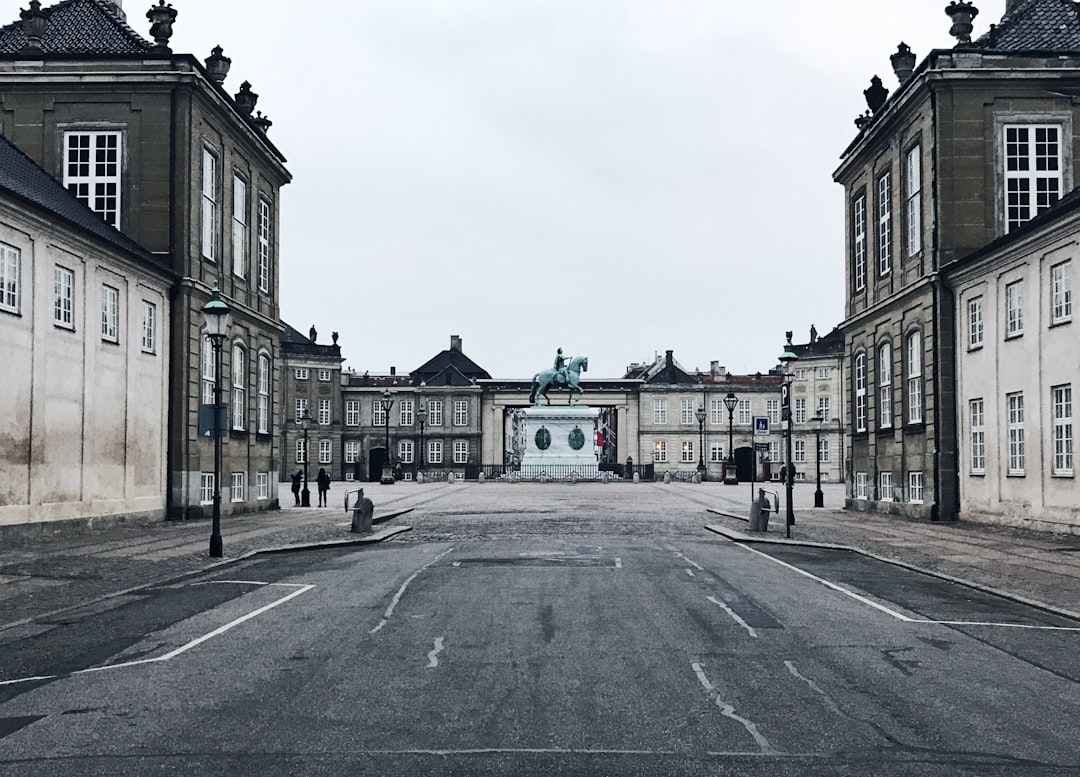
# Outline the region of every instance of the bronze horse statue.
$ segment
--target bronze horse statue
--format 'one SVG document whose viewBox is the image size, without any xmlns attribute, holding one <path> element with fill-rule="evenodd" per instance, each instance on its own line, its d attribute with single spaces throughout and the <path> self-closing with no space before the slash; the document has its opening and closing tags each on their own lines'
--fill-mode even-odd
<svg viewBox="0 0 1080 777">
<path fill-rule="evenodd" d="M 553 369 L 544 370 L 533 376 L 530 397 L 530 403 L 537 404 L 538 396 L 543 396 L 549 406 L 550 402 L 547 392 L 550 388 L 565 386 L 568 390 L 568 404 L 572 404 L 575 393 L 582 394 L 583 390 L 580 385 L 580 373 L 588 370 L 588 357 L 573 357 L 565 369 L 565 375 Z"/>
</svg>

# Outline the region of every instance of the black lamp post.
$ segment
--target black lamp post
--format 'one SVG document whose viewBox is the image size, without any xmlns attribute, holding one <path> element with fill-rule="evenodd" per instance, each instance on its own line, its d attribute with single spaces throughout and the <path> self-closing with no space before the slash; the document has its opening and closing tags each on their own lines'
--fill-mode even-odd
<svg viewBox="0 0 1080 777">
<path fill-rule="evenodd" d="M 703 482 L 706 478 L 706 466 L 704 460 L 704 425 L 706 417 L 706 411 L 703 404 L 695 412 L 699 425 L 699 462 L 697 468 L 701 476 Z"/>
<path fill-rule="evenodd" d="M 815 416 L 815 420 L 816 424 L 815 429 L 816 457 L 816 488 L 814 496 L 814 508 L 821 508 L 824 506 L 823 499 L 823 493 L 821 487 L 821 461 L 820 438 L 824 418 L 820 410 Z"/>
<path fill-rule="evenodd" d="M 384 412 L 385 434 L 385 456 L 384 469 L 382 477 L 383 482 L 394 482 L 391 475 L 388 481 L 389 471 L 392 466 L 392 459 L 389 446 L 389 414 L 394 402 L 391 391 L 387 388 L 382 394 L 380 404 Z"/>
<path fill-rule="evenodd" d="M 222 421 L 222 355 L 223 347 L 231 322 L 231 311 L 221 298 L 219 289 L 215 286 L 212 291 L 211 300 L 202 308 L 206 329 L 206 337 L 210 340 L 213 351 L 215 367 L 214 384 L 214 487 L 212 519 L 212 529 L 209 547 L 209 556 L 216 558 L 223 557 L 223 545 L 220 527 L 221 509 L 222 433 L 224 431 Z"/>
<path fill-rule="evenodd" d="M 794 523 L 794 516 L 792 499 L 793 493 L 794 467 L 792 461 L 792 429 L 791 406 L 791 387 L 793 375 L 790 365 L 798 358 L 789 344 L 779 358 L 784 367 L 784 379 L 782 395 L 782 428 L 785 436 L 786 446 L 785 490 L 786 508 L 786 537 L 790 538 L 790 528 Z"/>
<path fill-rule="evenodd" d="M 305 410 L 299 421 L 304 435 L 304 472 L 303 487 L 301 493 L 301 507 L 310 507 L 310 493 L 308 485 L 308 465 L 310 456 L 309 445 L 309 430 L 311 422 L 311 418 L 307 411 Z"/>
<path fill-rule="evenodd" d="M 417 459 L 417 467 L 418 481 L 425 461 L 424 436 L 425 423 L 428 415 L 428 411 L 426 402 L 420 403 L 416 413 L 420 428 L 420 436 L 419 449 Z"/>
<path fill-rule="evenodd" d="M 733 432 L 733 415 L 738 403 L 738 398 L 734 393 L 729 392 L 723 401 L 726 408 L 729 414 L 729 445 L 727 458 L 727 462 L 725 466 L 725 484 L 737 484 L 738 480 L 734 465 Z"/>
</svg>

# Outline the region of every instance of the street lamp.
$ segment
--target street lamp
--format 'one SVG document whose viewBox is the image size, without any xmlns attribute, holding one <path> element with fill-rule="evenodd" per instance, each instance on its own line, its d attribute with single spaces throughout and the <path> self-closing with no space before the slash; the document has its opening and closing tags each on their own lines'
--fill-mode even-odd
<svg viewBox="0 0 1080 777">
<path fill-rule="evenodd" d="M 785 494 L 786 502 L 786 537 L 790 538 L 790 527 L 794 524 L 793 499 L 794 468 L 792 462 L 791 387 L 793 376 L 790 366 L 798 357 L 793 351 L 790 345 L 790 332 L 789 343 L 779 358 L 784 367 L 784 379 L 782 395 L 782 427 L 786 440 Z"/>
<path fill-rule="evenodd" d="M 380 400 L 380 404 L 384 413 L 385 431 L 385 458 L 381 480 L 382 483 L 393 482 L 391 471 L 392 465 L 389 444 L 389 412 L 394 402 L 390 389 L 385 389 Z"/>
<path fill-rule="evenodd" d="M 303 487 L 301 493 L 301 507 L 310 507 L 310 493 L 308 485 L 308 466 L 310 454 L 309 449 L 309 439 L 308 435 L 311 422 L 311 418 L 306 409 L 299 421 L 304 434 L 304 474 Z"/>
<path fill-rule="evenodd" d="M 706 466 L 704 460 L 704 425 L 706 417 L 706 411 L 703 403 L 695 412 L 699 425 L 699 445 L 700 443 L 698 470 L 700 472 L 702 481 L 706 480 Z"/>
<path fill-rule="evenodd" d="M 428 411 L 426 402 L 421 402 L 416 413 L 420 428 L 420 435 L 419 448 L 417 462 L 417 479 L 420 481 L 423 464 L 425 463 L 424 432 L 425 425 L 428 414 Z"/>
<path fill-rule="evenodd" d="M 821 457 L 820 438 L 824 416 L 820 411 L 815 415 L 815 419 L 816 465 L 816 490 L 814 496 L 814 508 L 820 508 L 824 507 L 823 498 L 823 493 L 821 487 Z"/>
<path fill-rule="evenodd" d="M 214 379 L 214 489 L 212 519 L 212 531 L 210 539 L 209 552 L 210 557 L 219 558 L 223 556 L 223 545 L 220 528 L 221 509 L 222 434 L 223 430 L 222 379 L 221 381 L 223 343 L 226 338 L 231 322 L 231 311 L 221 298 L 219 290 L 215 285 L 212 291 L 211 298 L 202 309 L 206 330 L 206 337 L 210 340 L 213 352 L 215 368 Z"/>
<path fill-rule="evenodd" d="M 725 465 L 725 483 L 730 484 L 737 484 L 738 481 L 734 466 L 733 431 L 733 415 L 738 403 L 738 399 L 734 393 L 729 392 L 723 401 L 726 408 L 729 414 L 729 444 L 727 462 Z"/>
</svg>

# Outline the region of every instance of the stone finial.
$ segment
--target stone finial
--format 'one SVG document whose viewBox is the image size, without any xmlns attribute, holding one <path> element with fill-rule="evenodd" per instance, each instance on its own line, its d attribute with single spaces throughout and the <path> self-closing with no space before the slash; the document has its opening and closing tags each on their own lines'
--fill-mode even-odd
<svg viewBox="0 0 1080 777">
<path fill-rule="evenodd" d="M 255 107 L 258 98 L 258 94 L 251 91 L 251 86 L 248 81 L 244 81 L 240 86 L 240 90 L 234 97 L 237 108 L 243 115 L 250 116 Z"/>
<path fill-rule="evenodd" d="M 883 86 L 881 79 L 876 75 L 871 78 L 871 86 L 864 90 L 864 96 L 871 112 L 876 114 L 880 108 L 884 105 L 888 97 L 889 90 Z"/>
<path fill-rule="evenodd" d="M 901 85 L 905 84 L 912 76 L 915 64 L 916 58 L 909 47 L 902 41 L 898 46 L 897 51 L 891 55 L 890 60 L 895 74 L 898 80 Z"/>
<path fill-rule="evenodd" d="M 867 127 L 872 121 L 872 117 L 869 111 L 867 111 L 855 118 L 854 122 L 857 128 L 861 131 Z"/>
<path fill-rule="evenodd" d="M 161 53 L 167 53 L 171 51 L 168 45 L 169 40 L 173 33 L 172 25 L 176 18 L 178 13 L 170 4 L 166 4 L 164 0 L 159 0 L 158 5 L 150 8 L 146 15 L 151 24 L 150 33 L 155 42 L 154 51 Z"/>
<path fill-rule="evenodd" d="M 25 55 L 43 54 L 42 39 L 47 27 L 51 10 L 42 10 L 40 0 L 30 0 L 28 9 L 19 11 L 24 33 L 27 39 L 26 43 L 19 53 Z"/>
<path fill-rule="evenodd" d="M 953 22 L 949 32 L 958 40 L 959 44 L 971 43 L 972 21 L 978 14 L 978 10 L 969 0 L 952 0 L 944 10 Z"/>
<path fill-rule="evenodd" d="M 231 59 L 223 55 L 223 48 L 219 45 L 213 48 L 211 54 L 204 62 L 207 71 L 211 79 L 218 84 L 223 84 L 231 65 Z"/>
<path fill-rule="evenodd" d="M 266 134 L 273 123 L 269 118 L 260 112 L 256 112 L 256 116 L 251 119 L 252 122 L 261 133 Z"/>
<path fill-rule="evenodd" d="M 332 341 L 334 345 L 338 345 L 339 334 L 337 331 L 333 331 L 331 335 Z"/>
</svg>

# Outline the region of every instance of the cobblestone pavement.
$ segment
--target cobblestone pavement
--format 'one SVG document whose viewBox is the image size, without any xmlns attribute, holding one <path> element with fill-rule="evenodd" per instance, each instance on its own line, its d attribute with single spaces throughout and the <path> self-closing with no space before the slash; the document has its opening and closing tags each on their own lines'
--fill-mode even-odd
<svg viewBox="0 0 1080 777">
<path fill-rule="evenodd" d="M 736 540 L 783 541 L 783 514 L 773 517 L 770 533 L 749 535 L 745 518 L 753 491 L 750 485 L 731 486 L 715 483 L 506 484 L 486 483 L 365 485 L 375 504 L 376 529 L 400 530 L 406 523 L 412 530 L 392 535 L 391 543 L 541 536 L 566 542 L 598 533 L 649 540 L 657 538 L 729 541 L 705 529 L 706 524 Z M 931 523 L 841 510 L 842 488 L 831 484 L 824 486 L 826 509 L 812 508 L 813 485 L 801 483 L 795 487 L 793 540 L 843 545 L 1069 614 L 1080 613 L 1080 537 L 966 523 Z M 74 531 L 69 529 L 45 536 L 6 542 L 0 549 L 0 628 L 132 589 L 208 569 L 222 561 L 208 558 L 209 520 Z M 355 485 L 340 483 L 332 485 L 328 508 L 295 508 L 286 483 L 281 486 L 283 510 L 222 518 L 226 562 L 263 549 L 357 539 L 349 530 L 350 514 L 344 511 L 345 493 Z"/>
</svg>

